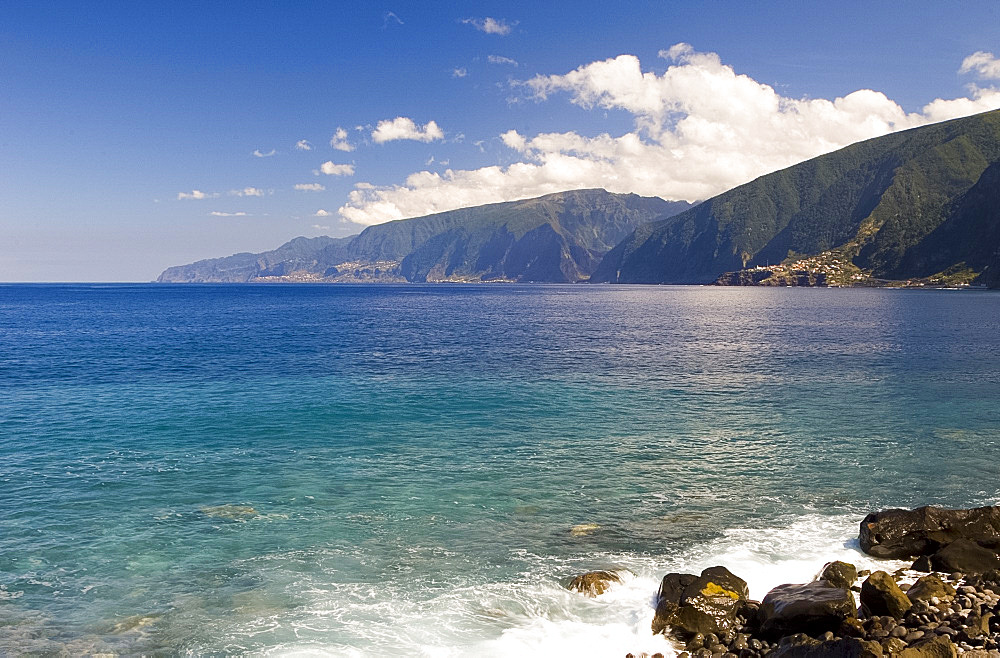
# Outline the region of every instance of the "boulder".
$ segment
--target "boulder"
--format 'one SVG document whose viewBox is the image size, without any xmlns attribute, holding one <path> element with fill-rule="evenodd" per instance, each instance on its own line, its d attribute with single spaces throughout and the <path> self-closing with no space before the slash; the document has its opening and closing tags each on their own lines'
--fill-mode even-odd
<svg viewBox="0 0 1000 658">
<path fill-rule="evenodd" d="M 825 565 L 821 571 L 818 579 L 826 581 L 838 588 L 849 589 L 857 579 L 858 575 L 856 567 L 852 564 L 841 561 L 835 561 Z"/>
<path fill-rule="evenodd" d="M 670 573 L 663 577 L 658 593 L 656 610 L 652 624 L 652 633 L 657 634 L 667 631 L 670 619 L 677 610 L 686 587 L 698 579 L 698 575 L 690 574 Z"/>
<path fill-rule="evenodd" d="M 991 506 L 969 509 L 949 509 L 927 506 L 911 510 L 899 509 L 890 509 L 868 514 L 860 524 L 860 547 L 866 552 L 877 557 L 901 559 L 930 554 L 960 538 L 978 542 L 992 542 L 1000 540 L 1000 506 Z"/>
<path fill-rule="evenodd" d="M 936 574 L 931 574 L 920 578 L 906 591 L 906 595 L 912 602 L 923 601 L 928 601 L 932 598 L 945 599 L 954 596 L 956 592 L 955 588 L 945 582 Z"/>
<path fill-rule="evenodd" d="M 900 589 L 890 575 L 883 571 L 876 571 L 867 578 L 862 585 L 860 598 L 862 605 L 868 612 L 869 616 L 891 616 L 900 620 L 912 605 L 910 600 Z"/>
<path fill-rule="evenodd" d="M 828 631 L 837 632 L 845 620 L 856 617 L 856 606 L 853 595 L 848 589 L 834 586 L 830 581 L 820 580 L 803 585 L 791 584 L 781 585 L 769 591 L 761 603 L 758 615 L 761 633 L 764 637 L 775 639 L 792 634 L 803 633 L 815 636 Z"/>
<path fill-rule="evenodd" d="M 749 593 L 746 582 L 736 576 L 723 567 L 715 566 L 704 570 L 700 576 L 691 581 L 684 587 L 676 608 L 664 618 L 659 603 L 657 614 L 653 623 L 654 632 L 661 632 L 668 628 L 683 639 L 697 634 L 724 633 L 735 628 L 737 614 L 748 599 Z M 678 574 L 665 588 L 661 582 L 662 601 L 668 601 L 662 607 L 666 609 L 671 607 L 668 598 L 676 592 L 676 588 L 686 579 L 684 574 Z"/>
<path fill-rule="evenodd" d="M 937 636 L 934 638 L 915 643 L 898 654 L 899 658 L 956 658 L 957 654 L 957 648 L 953 642 L 948 638 L 944 636 Z"/>
<path fill-rule="evenodd" d="M 768 655 L 774 658 L 882 658 L 883 654 L 882 648 L 877 642 L 851 638 L 835 639 L 822 642 L 803 635 L 798 635 L 787 638 L 783 638 L 776 650 Z"/>
<path fill-rule="evenodd" d="M 1000 557 L 993 551 L 966 539 L 958 539 L 937 551 L 931 557 L 931 563 L 935 570 L 945 572 L 961 572 L 967 574 L 982 574 L 994 569 L 1000 568 Z"/>
<path fill-rule="evenodd" d="M 620 575 L 612 571 L 592 571 L 574 577 L 569 583 L 568 588 L 572 591 L 579 592 L 593 598 L 602 594 L 614 583 L 623 583 L 622 579 Z"/>
</svg>

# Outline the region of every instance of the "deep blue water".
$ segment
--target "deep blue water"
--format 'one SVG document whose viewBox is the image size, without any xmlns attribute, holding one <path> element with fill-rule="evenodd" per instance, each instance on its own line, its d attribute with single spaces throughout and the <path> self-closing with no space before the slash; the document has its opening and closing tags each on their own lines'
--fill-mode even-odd
<svg viewBox="0 0 1000 658">
<path fill-rule="evenodd" d="M 761 586 L 820 565 L 830 550 L 851 552 L 857 521 L 870 509 L 931 503 L 958 506 L 996 502 L 1000 493 L 1000 295 L 988 292 L 608 286 L 330 286 L 0 285 L 0 651 L 405 655 L 527 655 L 578 642 L 578 656 L 661 646 L 647 634 L 656 579 L 670 569 L 726 562 Z M 562 589 L 561 580 L 582 570 L 607 566 L 630 568 L 636 577 L 607 599 L 590 600 Z"/>
</svg>

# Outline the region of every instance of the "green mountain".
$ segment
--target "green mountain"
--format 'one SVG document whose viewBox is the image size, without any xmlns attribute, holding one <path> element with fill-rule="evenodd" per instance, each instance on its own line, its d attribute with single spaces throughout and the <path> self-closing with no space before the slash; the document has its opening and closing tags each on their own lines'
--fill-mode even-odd
<svg viewBox="0 0 1000 658">
<path fill-rule="evenodd" d="M 587 279 L 606 252 L 641 225 L 686 210 L 691 204 L 629 194 L 613 194 L 599 188 L 556 193 L 533 199 L 467 208 L 372 226 L 353 238 L 297 238 L 273 251 L 257 254 L 244 253 L 169 268 L 160 275 L 159 282 L 244 282 L 258 280 L 331 281 L 472 281 L 495 280 L 552 282 L 573 282 Z"/>
<path fill-rule="evenodd" d="M 948 270 L 969 269 L 984 283 L 996 282 L 997 275 L 1000 172 L 1000 110 L 905 131 L 864 141 L 762 177 L 717 196 L 671 218 L 642 226 L 608 253 L 590 278 L 596 282 L 647 283 L 708 283 L 727 272 L 811 257 L 845 265 L 876 279 L 901 279 L 930 276 Z"/>
</svg>

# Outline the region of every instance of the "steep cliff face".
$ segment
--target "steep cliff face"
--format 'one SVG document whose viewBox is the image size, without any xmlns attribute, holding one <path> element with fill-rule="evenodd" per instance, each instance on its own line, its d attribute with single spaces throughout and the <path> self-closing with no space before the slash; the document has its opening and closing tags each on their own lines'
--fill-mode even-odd
<svg viewBox="0 0 1000 658">
<path fill-rule="evenodd" d="M 330 281 L 373 280 L 446 281 L 501 280 L 553 282 L 573 282 L 587 279 L 608 250 L 639 226 L 689 208 L 690 204 L 628 194 L 614 194 L 601 190 L 580 190 L 553 194 L 533 199 L 475 207 L 371 226 L 353 238 L 297 238 L 276 250 L 260 254 L 241 254 L 167 269 L 158 280 L 162 282 L 238 282 L 280 279 Z"/>
<path fill-rule="evenodd" d="M 995 254 L 997 215 L 989 212 L 997 187 L 996 163 L 1000 162 L 1000 110 L 910 130 L 866 141 L 765 176 L 713 198 L 688 211 L 637 230 L 607 254 L 590 279 L 599 282 L 670 283 L 708 283 L 727 272 L 840 249 L 852 264 L 886 280 L 923 276 L 963 262 L 982 271 L 986 265 L 986 253 Z"/>
</svg>

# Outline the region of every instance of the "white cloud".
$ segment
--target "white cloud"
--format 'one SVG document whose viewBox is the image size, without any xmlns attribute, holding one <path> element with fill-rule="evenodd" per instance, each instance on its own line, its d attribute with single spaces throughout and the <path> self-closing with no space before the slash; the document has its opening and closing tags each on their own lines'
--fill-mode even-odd
<svg viewBox="0 0 1000 658">
<path fill-rule="evenodd" d="M 383 19 L 384 17 L 383 30 L 392 22 L 399 25 L 405 25 L 402 19 L 392 11 L 389 11 L 384 14 Z"/>
<path fill-rule="evenodd" d="M 488 55 L 487 60 L 490 64 L 498 64 L 511 65 L 515 67 L 518 67 L 518 62 L 510 57 L 495 55 Z"/>
<path fill-rule="evenodd" d="M 310 142 L 304 139 L 296 142 L 295 147 L 298 150 L 309 151 L 314 150 Z"/>
<path fill-rule="evenodd" d="M 444 134 L 434 120 L 430 121 L 422 127 L 416 124 L 412 119 L 405 117 L 398 117 L 392 120 L 380 120 L 371 134 L 372 140 L 379 144 L 397 140 L 412 140 L 427 143 L 444 138 Z"/>
<path fill-rule="evenodd" d="M 463 78 L 467 76 L 468 72 L 466 68 L 462 67 L 453 69 L 452 73 L 452 77 L 459 78 Z"/>
<path fill-rule="evenodd" d="M 199 200 L 218 197 L 219 193 L 205 193 L 196 189 L 189 193 L 181 192 L 177 194 L 177 200 Z"/>
<path fill-rule="evenodd" d="M 255 149 L 252 154 L 254 156 L 260 158 L 264 158 L 274 156 L 277 150 L 273 149 L 267 152 L 263 152 L 259 149 Z"/>
<path fill-rule="evenodd" d="M 336 164 L 331 161 L 327 161 L 321 165 L 320 171 L 324 174 L 335 176 L 349 176 L 354 174 L 355 170 L 354 165 L 350 164 Z"/>
<path fill-rule="evenodd" d="M 229 196 L 248 197 L 261 197 L 265 195 L 265 191 L 259 188 L 251 187 L 248 186 L 242 189 L 229 190 Z"/>
<path fill-rule="evenodd" d="M 980 79 L 1000 79 L 1000 61 L 994 56 L 992 52 L 978 51 L 964 58 L 958 73 L 968 73 L 974 71 Z"/>
<path fill-rule="evenodd" d="M 347 141 L 348 133 L 344 128 L 338 127 L 335 132 L 330 141 L 330 146 L 339 151 L 350 152 L 356 148 Z"/>
<path fill-rule="evenodd" d="M 442 174 L 426 171 L 410 174 L 402 184 L 364 189 L 356 186 L 338 212 L 347 220 L 366 225 L 480 204 L 519 199 L 575 188 L 602 187 L 613 192 L 631 192 L 671 199 L 702 200 L 762 175 L 861 140 L 920 125 L 1000 108 L 1000 89 L 971 87 L 968 97 L 932 100 L 919 112 L 908 113 L 881 92 L 863 89 L 832 100 L 783 97 L 774 88 L 737 73 L 714 53 L 700 53 L 684 43 L 660 53 L 673 63 L 663 74 L 642 70 L 638 57 L 627 55 L 588 64 L 563 75 L 538 76 L 522 84 L 539 101 L 565 93 L 571 102 L 584 108 L 625 111 L 633 117 L 634 129 L 616 137 L 606 133 L 592 137 L 570 132 L 523 135 L 512 129 L 500 135 L 503 144 L 516 153 L 520 162 L 471 170 L 447 170 Z"/>
<path fill-rule="evenodd" d="M 209 213 L 211 216 L 224 217 L 237 217 L 248 216 L 247 212 L 238 211 L 240 212 L 227 212 L 213 211 Z"/>
<path fill-rule="evenodd" d="M 488 34 L 505 35 L 509 34 L 516 23 L 509 23 L 504 19 L 496 19 L 489 17 L 483 19 L 471 18 L 462 19 L 462 23 L 474 26 L 478 30 Z"/>
<path fill-rule="evenodd" d="M 330 230 L 330 226 L 326 226 L 317 224 L 315 224 L 311 227 L 315 230 L 323 231 L 328 230 Z"/>
<path fill-rule="evenodd" d="M 320 217 L 324 217 L 331 216 L 333 213 L 324 209 L 320 209 L 315 212 L 313 216 Z"/>
<path fill-rule="evenodd" d="M 304 191 L 323 191 L 327 188 L 321 184 L 317 183 L 301 183 L 293 185 L 295 190 Z"/>
</svg>

